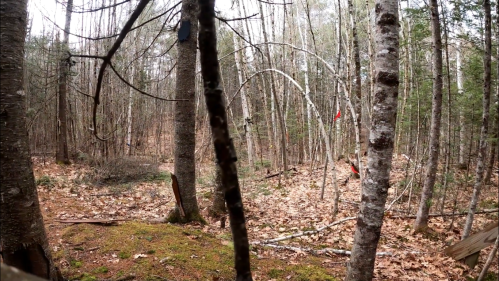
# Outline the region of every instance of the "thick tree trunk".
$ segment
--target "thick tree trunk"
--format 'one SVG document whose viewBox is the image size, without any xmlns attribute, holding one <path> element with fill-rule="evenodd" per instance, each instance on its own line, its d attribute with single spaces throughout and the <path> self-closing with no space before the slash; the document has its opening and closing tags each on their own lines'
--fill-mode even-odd
<svg viewBox="0 0 499 281">
<path fill-rule="evenodd" d="M 425 231 L 428 224 L 428 216 L 430 208 L 432 204 L 433 192 L 438 164 L 440 144 L 441 111 L 442 105 L 442 48 L 440 24 L 438 6 L 438 0 L 430 0 L 431 26 L 433 42 L 433 89 L 432 112 L 430 132 L 429 155 L 428 161 L 426 166 L 425 179 L 414 228 L 415 232 Z"/>
<path fill-rule="evenodd" d="M 52 260 L 41 214 L 32 166 L 25 120 L 26 108 L 25 102 L 26 96 L 23 87 L 23 82 L 24 45 L 26 32 L 27 0 L 2 0 L 0 6 L 0 32 L 2 36 L 0 43 L 1 54 L 0 60 L 0 170 L 1 192 L 2 196 L 0 221 L 1 225 L 0 235 L 1 239 L 2 257 L 4 263 L 40 277 L 52 280 L 60 280 Z"/>
<path fill-rule="evenodd" d="M 222 89 L 220 83 L 220 74 L 217 51 L 217 44 L 216 31 L 214 17 L 214 0 L 199 0 L 200 11 L 199 16 L 200 27 L 199 42 L 200 56 L 206 105 L 209 113 L 210 122 L 215 152 L 218 164 L 220 166 L 222 182 L 225 194 L 234 244 L 235 256 L 236 281 L 252 281 L 250 264 L 249 245 L 245 221 L 243 204 L 238 181 L 237 170 L 235 162 L 237 158 L 234 147 L 230 138 L 224 102 L 222 96 Z"/>
<path fill-rule="evenodd" d="M 167 221 L 175 222 L 204 221 L 200 214 L 196 196 L 195 179 L 196 174 L 195 161 L 195 80 L 197 45 L 198 23 L 196 16 L 198 4 L 196 0 L 183 0 L 182 5 L 181 26 L 179 30 L 178 53 L 176 84 L 176 99 L 187 99 L 187 101 L 177 101 L 175 105 L 175 130 L 174 173 L 177 177 L 184 211 L 186 216 L 182 218 L 177 208 L 170 215 Z"/>
<path fill-rule="evenodd" d="M 362 199 L 359 213 L 350 262 L 348 266 L 346 280 L 357 281 L 372 280 L 377 246 L 380 236 L 386 200 L 388 194 L 389 180 L 394 142 L 395 128 L 397 109 L 397 102 L 399 79 L 398 50 L 399 46 L 398 33 L 399 26 L 398 17 L 398 0 L 376 0 L 376 21 L 375 34 L 376 46 L 375 53 L 376 57 L 375 66 L 376 70 L 375 85 L 370 134 L 368 148 L 368 161 L 365 178 L 362 183 Z"/>
<path fill-rule="evenodd" d="M 469 207 L 468 214 L 463 232 L 462 239 L 467 238 L 470 234 L 473 222 L 474 215 L 478 202 L 482 186 L 482 182 L 484 173 L 487 149 L 488 127 L 490 112 L 491 78 L 491 7 L 490 0 L 484 0 L 483 4 L 485 19 L 485 41 L 484 64 L 484 75 L 483 98 L 483 105 L 482 123 L 480 139 L 479 151 L 475 175 L 475 181 L 473 193 Z"/>
<path fill-rule="evenodd" d="M 69 50 L 69 38 L 73 1 L 74 0 L 68 0 L 66 7 L 66 20 L 63 40 L 59 50 L 60 51 L 59 72 L 58 112 L 57 129 L 58 132 L 57 139 L 56 163 L 60 164 L 70 164 L 68 148 L 67 135 L 67 84 L 70 65 Z"/>
</svg>

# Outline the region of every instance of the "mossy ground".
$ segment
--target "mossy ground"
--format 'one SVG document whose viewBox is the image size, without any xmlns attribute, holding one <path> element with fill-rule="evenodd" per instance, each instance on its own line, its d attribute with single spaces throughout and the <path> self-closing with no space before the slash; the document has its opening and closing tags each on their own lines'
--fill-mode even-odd
<svg viewBox="0 0 499 281">
<path fill-rule="evenodd" d="M 114 280 L 126 276 L 135 276 L 135 280 L 234 280 L 235 276 L 233 250 L 233 246 L 229 237 L 213 236 L 202 231 L 196 226 L 179 226 L 168 224 L 150 224 L 132 221 L 115 226 L 105 226 L 86 224 L 80 224 L 67 227 L 62 231 L 62 238 L 66 245 L 53 253 L 58 264 L 68 263 L 62 270 L 64 276 L 72 280 Z M 288 264 L 283 260 L 276 258 L 258 258 L 253 253 L 251 259 L 255 280 L 336 280 L 331 270 L 321 265 L 322 259 L 311 256 L 303 257 L 307 260 L 298 264 Z M 139 253 L 144 256 L 138 258 Z"/>
</svg>

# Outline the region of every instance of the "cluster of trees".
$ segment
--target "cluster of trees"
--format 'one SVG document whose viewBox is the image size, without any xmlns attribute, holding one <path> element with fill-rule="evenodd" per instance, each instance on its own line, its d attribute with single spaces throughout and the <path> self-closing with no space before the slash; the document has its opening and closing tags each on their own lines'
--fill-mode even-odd
<svg viewBox="0 0 499 281">
<path fill-rule="evenodd" d="M 325 162 L 324 177 L 331 176 L 334 187 L 333 214 L 338 211 L 339 190 L 336 183 L 335 161 L 342 157 L 352 158 L 362 180 L 362 197 L 351 261 L 347 273 L 347 280 L 372 280 L 376 248 L 382 224 L 393 152 L 405 154 L 414 164 L 413 177 L 407 187 L 423 188 L 414 230 L 426 231 L 430 207 L 438 204 L 443 212 L 449 188 L 458 194 L 458 176 L 451 167 L 458 166 L 468 171 L 475 166 L 474 191 L 463 237 L 469 236 L 482 185 L 489 182 L 498 151 L 499 110 L 490 111 L 493 71 L 497 78 L 497 68 L 492 67 L 492 22 L 490 0 L 479 4 L 431 0 L 427 5 L 422 2 L 379 0 L 374 3 L 355 1 L 301 1 L 295 2 L 235 1 L 233 16 L 214 12 L 213 1 L 93 1 L 81 6 L 65 0 L 65 24 L 35 35 L 26 16 L 26 0 L 1 2 L 2 21 L 1 104 L 2 256 L 6 263 L 50 280 L 60 279 L 51 259 L 37 197 L 30 158 L 31 154 L 55 154 L 57 163 L 67 164 L 78 159 L 147 155 L 163 159 L 173 158 L 182 201 L 169 216 L 170 221 L 202 221 L 196 199 L 195 180 L 196 160 L 213 157 L 206 149 L 213 143 L 218 167 L 235 243 L 237 280 L 251 280 L 247 237 L 235 162 L 243 160 L 250 170 L 264 167 L 286 171 L 289 165 L 308 161 L 313 165 Z M 440 161 L 444 163 L 440 179 L 436 175 Z M 367 166 L 362 167 L 362 156 L 367 153 Z M 424 175 L 417 167 L 425 161 Z M 79 18 L 78 26 L 72 27 L 73 18 Z M 196 76 L 199 64 L 202 78 Z M 496 105 L 499 93 L 496 80 Z M 198 47 L 201 60 L 197 64 Z M 499 22 L 494 28 L 499 33 Z"/>
</svg>

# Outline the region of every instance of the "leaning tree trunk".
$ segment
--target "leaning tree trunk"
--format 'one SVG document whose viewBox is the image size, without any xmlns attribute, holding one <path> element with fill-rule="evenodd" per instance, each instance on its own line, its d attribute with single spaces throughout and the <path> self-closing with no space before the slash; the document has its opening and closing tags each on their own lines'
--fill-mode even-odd
<svg viewBox="0 0 499 281">
<path fill-rule="evenodd" d="M 0 6 L 0 31 L 2 38 L 0 45 L 1 52 L 0 61 L 0 175 L 2 200 L 0 205 L 1 213 L 0 217 L 1 227 L 0 233 L 3 262 L 33 275 L 52 280 L 60 280 L 52 260 L 41 214 L 32 166 L 26 126 L 26 95 L 23 88 L 23 82 L 24 45 L 26 32 L 27 6 L 27 0 L 2 0 Z"/>
<path fill-rule="evenodd" d="M 398 17 L 398 0 L 376 0 L 376 6 L 375 41 L 376 39 L 375 60 L 375 89 L 372 112 L 371 127 L 368 148 L 368 161 L 365 178 L 362 183 L 362 199 L 359 213 L 350 262 L 348 267 L 346 280 L 353 281 L 372 280 L 377 246 L 380 236 L 389 185 L 389 178 L 391 166 L 395 132 L 399 78 L 398 51 L 399 46 L 398 33 L 399 26 Z"/>
<path fill-rule="evenodd" d="M 425 231 L 428 224 L 428 216 L 430 208 L 432 204 L 433 190 L 435 182 L 438 165 L 440 142 L 441 113 L 442 103 L 442 48 L 440 24 L 438 6 L 438 0 L 430 0 L 431 26 L 433 41 L 433 91 L 432 112 L 430 132 L 429 157 L 426 167 L 426 175 L 422 192 L 417 216 L 414 227 L 415 232 Z"/>
<path fill-rule="evenodd" d="M 60 48 L 59 75 L 58 88 L 59 86 L 58 97 L 58 109 L 57 132 L 58 132 L 57 139 L 56 163 L 61 164 L 70 164 L 68 148 L 67 135 L 67 85 L 70 65 L 69 48 L 68 44 L 69 40 L 70 27 L 73 3 L 73 0 L 68 0 L 66 6 L 66 20 L 64 32 L 64 37 Z"/>
<path fill-rule="evenodd" d="M 196 17 L 197 7 L 197 0 L 183 0 L 182 7 L 181 26 L 179 30 L 178 51 L 176 85 L 176 99 L 186 99 L 186 101 L 177 101 L 175 105 L 175 127 L 174 140 L 175 144 L 174 161 L 174 173 L 177 177 L 183 209 L 186 217 L 181 216 L 178 208 L 171 212 L 168 221 L 175 222 L 204 221 L 200 214 L 196 196 L 195 181 L 195 79 L 197 47 L 198 22 Z"/>
<path fill-rule="evenodd" d="M 485 17 L 485 39 L 484 62 L 484 75 L 483 98 L 483 106 L 482 123 L 480 139 L 479 151 L 475 175 L 475 181 L 474 188 L 464 229 L 462 239 L 467 238 L 470 234 L 474 216 L 476 209 L 482 186 L 482 181 L 484 172 L 487 148 L 488 129 L 491 88 L 491 7 L 490 0 L 484 0 L 483 4 Z"/>
<path fill-rule="evenodd" d="M 249 245 L 245 221 L 243 205 L 238 181 L 237 170 L 235 162 L 237 159 L 232 141 L 229 136 L 228 122 L 220 82 L 220 75 L 217 51 L 217 43 L 215 23 L 214 19 L 215 15 L 214 8 L 215 1 L 211 0 L 199 0 L 200 11 L 199 16 L 200 27 L 199 39 L 199 43 L 201 66 L 206 104 L 209 114 L 211 128 L 216 158 L 221 171 L 221 176 L 225 194 L 234 244 L 235 256 L 236 281 L 252 281 L 250 265 Z"/>
</svg>

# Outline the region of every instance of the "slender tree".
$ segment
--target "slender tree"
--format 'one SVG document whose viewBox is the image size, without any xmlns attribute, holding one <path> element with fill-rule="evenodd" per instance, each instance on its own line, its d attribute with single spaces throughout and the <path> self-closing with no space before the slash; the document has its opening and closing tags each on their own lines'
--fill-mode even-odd
<svg viewBox="0 0 499 281">
<path fill-rule="evenodd" d="M 462 239 L 467 238 L 470 234 L 473 222 L 474 214 L 476 210 L 482 186 L 482 182 L 484 174 L 487 149 L 488 127 L 489 126 L 491 85 L 491 37 L 492 39 L 491 30 L 491 7 L 490 0 L 484 0 L 483 4 L 485 19 L 485 47 L 483 61 L 484 59 L 484 66 L 483 103 L 482 124 L 480 138 L 480 142 L 478 150 L 478 156 L 475 177 L 475 181 L 474 188 L 465 225 L 463 232 Z"/>
<path fill-rule="evenodd" d="M 59 69 L 58 95 L 59 99 L 58 101 L 57 138 L 56 162 L 60 164 L 69 164 L 70 162 L 69 157 L 67 132 L 68 134 L 67 125 L 67 101 L 68 79 L 71 61 L 69 54 L 69 37 L 71 22 L 71 18 L 73 6 L 73 0 L 68 0 L 66 6 L 66 14 L 63 40 L 59 50 L 60 54 Z"/>
<path fill-rule="evenodd" d="M 433 190 L 436 178 L 436 173 L 438 166 L 440 143 L 441 112 L 442 104 L 442 88 L 443 84 L 442 75 L 442 45 L 440 23 L 438 7 L 438 0 L 429 0 L 431 19 L 432 43 L 433 55 L 433 87 L 432 112 L 430 132 L 429 157 L 426 166 L 425 179 L 414 227 L 415 232 L 425 231 L 428 224 L 428 216 L 430 208 L 432 204 Z"/>
<path fill-rule="evenodd" d="M 196 196 L 195 181 L 196 172 L 195 167 L 195 92 L 196 66 L 197 45 L 198 23 L 196 15 L 197 11 L 197 0 L 182 0 L 181 25 L 179 31 L 176 85 L 176 99 L 187 99 L 187 101 L 178 101 L 175 105 L 175 129 L 174 174 L 177 176 L 185 217 L 181 216 L 178 208 L 171 212 L 168 221 L 175 222 L 204 221 L 200 214 Z"/>
<path fill-rule="evenodd" d="M 27 0 L 1 0 L 0 5 L 0 31 L 2 38 L 0 43 L 0 169 L 1 213 L 0 217 L 1 227 L 0 233 L 3 262 L 31 274 L 51 280 L 62 280 L 52 260 L 39 204 L 37 191 L 33 172 L 26 125 L 26 95 L 23 87 L 24 79 L 24 52 L 27 18 Z"/>
<path fill-rule="evenodd" d="M 377 246 L 380 236 L 384 213 L 384 208 L 388 194 L 389 180 L 394 142 L 396 120 L 399 77 L 399 67 L 398 63 L 399 53 L 399 43 L 398 0 L 376 0 L 375 38 L 376 42 L 375 55 L 375 89 L 372 112 L 371 127 L 368 148 L 368 161 L 365 178 L 362 183 L 362 199 L 359 212 L 350 262 L 348 266 L 346 280 L 357 281 L 372 280 Z"/>
<path fill-rule="evenodd" d="M 217 41 L 215 23 L 214 0 L 199 0 L 200 13 L 199 14 L 200 31 L 199 36 L 199 43 L 201 66 L 206 104 L 209 115 L 214 147 L 217 161 L 220 167 L 222 183 L 224 190 L 227 205 L 234 244 L 235 256 L 236 281 L 251 281 L 252 277 L 250 268 L 249 245 L 242 201 L 235 162 L 237 159 L 232 141 L 229 136 L 228 123 L 227 116 L 223 99 L 217 50 Z"/>
</svg>

